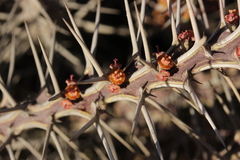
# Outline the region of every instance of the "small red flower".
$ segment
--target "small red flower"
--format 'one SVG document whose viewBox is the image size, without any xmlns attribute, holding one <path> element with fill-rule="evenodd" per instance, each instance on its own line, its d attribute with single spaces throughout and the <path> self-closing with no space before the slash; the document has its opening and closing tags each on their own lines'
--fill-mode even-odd
<svg viewBox="0 0 240 160">
<path fill-rule="evenodd" d="M 237 47 L 235 53 L 236 51 L 236 54 L 239 58 L 240 56 L 240 47 Z"/>
<path fill-rule="evenodd" d="M 225 21 L 228 23 L 232 24 L 238 21 L 239 20 L 239 16 L 236 9 L 232 9 L 234 10 L 229 10 L 229 14 L 227 15 L 225 15 Z"/>
<path fill-rule="evenodd" d="M 72 78 L 74 77 L 74 75 L 70 75 L 70 79 L 66 80 L 67 85 L 65 89 L 65 94 L 66 98 L 70 99 L 71 100 L 75 100 L 81 97 L 80 93 L 80 89 L 79 88 L 76 84 L 76 80 Z"/>
<path fill-rule="evenodd" d="M 120 90 L 120 86 L 114 84 L 110 84 L 108 87 L 108 90 L 113 93 L 118 93 Z"/>
<path fill-rule="evenodd" d="M 161 55 L 157 58 L 158 64 L 162 69 L 166 69 L 167 70 L 171 69 L 174 65 L 174 63 L 172 59 L 170 58 L 172 57 L 165 54 L 163 54 Z"/>
<path fill-rule="evenodd" d="M 64 107 L 64 109 L 67 109 L 72 108 L 73 105 L 72 102 L 67 99 L 65 99 L 61 101 L 60 104 L 60 105 Z"/>
<path fill-rule="evenodd" d="M 115 62 L 109 66 L 112 70 L 109 74 L 109 79 L 113 84 L 117 85 L 121 85 L 125 80 L 126 76 L 124 72 L 122 72 L 124 71 L 120 69 L 122 65 L 118 63 L 117 62 L 118 59 L 115 58 L 113 61 Z"/>
<path fill-rule="evenodd" d="M 162 70 L 156 75 L 157 76 L 155 77 L 161 81 L 166 81 L 169 76 L 170 78 L 170 73 L 168 71 Z"/>
<path fill-rule="evenodd" d="M 192 30 L 185 30 L 185 31 L 181 33 L 178 35 L 178 39 L 181 41 L 191 41 L 189 40 L 194 41 L 195 41 L 194 34 Z"/>
</svg>

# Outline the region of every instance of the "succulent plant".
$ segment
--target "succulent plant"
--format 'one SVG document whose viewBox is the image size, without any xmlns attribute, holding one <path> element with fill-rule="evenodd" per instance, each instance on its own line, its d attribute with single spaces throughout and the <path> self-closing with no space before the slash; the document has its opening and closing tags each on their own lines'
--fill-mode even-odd
<svg viewBox="0 0 240 160">
<path fill-rule="evenodd" d="M 239 105 L 240 97 L 238 92 L 239 84 L 240 55 L 239 46 L 240 37 L 239 16 L 240 0 L 225 4 L 223 0 L 218 0 L 219 24 L 215 31 L 211 31 L 204 5 L 202 0 L 196 1 L 187 0 L 183 2 L 179 0 L 172 3 L 168 0 L 164 3 L 151 1 L 120 1 L 113 5 L 121 4 L 125 6 L 118 10 L 107 6 L 113 1 L 90 0 L 86 2 L 72 1 L 37 1 L 22 0 L 18 1 L 0 2 L 1 14 L 0 87 L 2 94 L 0 109 L 0 159 L 148 159 L 213 159 L 224 159 L 229 160 L 240 159 Z M 163 11 L 156 10 L 152 12 L 157 19 L 156 13 L 164 15 L 164 24 L 167 25 L 165 18 L 169 17 L 171 32 L 168 36 L 172 38 L 171 46 L 166 50 L 162 50 L 152 54 L 152 47 L 147 37 L 151 34 L 152 24 L 145 24 L 149 22 L 150 9 L 156 9 L 162 5 Z M 110 42 L 106 43 L 103 35 L 118 35 L 125 38 L 129 45 L 125 47 L 125 41 L 121 40 L 119 44 L 123 50 L 118 51 Z M 180 32 L 181 18 L 188 10 L 189 26 Z M 105 15 L 112 16 L 120 15 L 121 19 L 114 20 L 110 26 L 111 18 L 104 19 Z M 127 19 L 128 27 L 118 27 L 118 21 Z M 114 62 L 110 62 L 107 55 L 102 51 L 111 51 L 110 56 Z M 152 20 L 155 24 L 162 24 L 163 18 Z M 229 14 L 225 11 L 232 3 L 236 8 L 229 9 Z M 164 30 L 166 26 L 158 26 L 160 30 Z M 110 21 L 108 25 L 103 23 L 106 19 Z M 126 16 L 122 16 L 122 11 Z"/>
</svg>

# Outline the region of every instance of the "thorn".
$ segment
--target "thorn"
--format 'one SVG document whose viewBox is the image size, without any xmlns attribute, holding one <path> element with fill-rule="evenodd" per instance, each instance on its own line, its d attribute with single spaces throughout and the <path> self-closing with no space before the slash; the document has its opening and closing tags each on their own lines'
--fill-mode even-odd
<svg viewBox="0 0 240 160">
<path fill-rule="evenodd" d="M 145 90 L 146 87 L 148 83 L 148 81 L 146 81 L 146 83 L 141 87 Z"/>
<path fill-rule="evenodd" d="M 191 80 L 197 83 L 202 85 L 202 83 L 198 81 L 193 78 Z"/>
<path fill-rule="evenodd" d="M 211 59 L 214 59 L 212 55 L 213 55 L 213 52 L 211 50 L 211 46 L 209 44 L 205 44 L 207 45 L 203 46 L 203 48 L 205 52 L 204 51 L 205 56 Z"/>
<path fill-rule="evenodd" d="M 188 72 L 188 77 L 190 80 L 202 85 L 203 84 L 195 79 L 194 78 L 194 74 L 193 74 L 190 72 Z"/>
<path fill-rule="evenodd" d="M 190 80 L 202 85 L 203 84 L 195 79 L 194 78 L 194 74 L 192 74 L 192 72 L 193 68 L 197 65 L 195 63 L 194 65 L 191 69 L 190 67 L 190 70 L 186 71 L 188 72 L 188 77 Z"/>
<path fill-rule="evenodd" d="M 82 84 L 91 84 L 97 82 L 105 81 L 109 81 L 107 77 L 104 75 L 100 77 L 95 77 L 85 80 L 76 82 L 77 85 Z"/>
<path fill-rule="evenodd" d="M 123 73 L 131 64 L 139 55 L 138 54 L 134 54 L 128 62 L 126 66 L 123 68 Z"/>
<path fill-rule="evenodd" d="M 61 92 L 51 97 L 48 101 L 52 101 L 56 100 L 61 97 L 63 97 L 64 94 Z"/>
<path fill-rule="evenodd" d="M 26 109 L 29 103 L 30 105 L 31 101 L 29 100 L 21 104 L 17 104 L 15 107 L 11 108 L 4 108 L 0 109 L 0 113 L 4 113 L 18 110 L 26 110 Z"/>
<path fill-rule="evenodd" d="M 225 72 L 223 68 L 218 68 L 217 70 L 223 75 L 228 77 L 227 73 Z"/>
<path fill-rule="evenodd" d="M 158 97 L 150 93 L 148 93 L 147 92 L 146 97 L 149 96 L 151 96 L 156 98 Z"/>
<path fill-rule="evenodd" d="M 98 110 L 100 115 L 105 113 L 106 114 L 113 118 L 115 117 L 108 112 L 106 111 L 108 110 L 102 109 L 99 107 Z"/>
</svg>

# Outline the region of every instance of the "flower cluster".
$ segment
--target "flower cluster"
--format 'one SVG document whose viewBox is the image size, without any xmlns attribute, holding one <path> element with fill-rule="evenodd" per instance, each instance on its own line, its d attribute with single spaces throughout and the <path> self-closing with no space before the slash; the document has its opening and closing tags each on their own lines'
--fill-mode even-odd
<svg viewBox="0 0 240 160">
<path fill-rule="evenodd" d="M 112 70 L 110 72 L 108 77 L 110 81 L 112 84 L 109 85 L 108 88 L 109 91 L 114 93 L 118 93 L 120 89 L 120 88 L 119 84 L 120 86 L 125 80 L 126 76 L 122 69 L 120 69 L 122 65 L 118 63 L 117 62 L 118 59 L 115 58 L 113 61 L 115 62 L 109 66 Z"/>
<path fill-rule="evenodd" d="M 178 39 L 181 41 L 187 41 L 192 40 L 190 41 L 195 41 L 194 35 L 192 30 L 186 30 L 184 31 L 178 35 Z"/>
<path fill-rule="evenodd" d="M 168 55 L 163 52 L 157 52 L 159 53 L 155 53 L 157 60 L 159 71 L 160 72 L 156 75 L 157 79 L 161 80 L 162 81 L 166 81 L 169 76 L 170 78 L 170 72 L 167 70 L 170 70 L 174 65 L 174 63 L 171 56 Z"/>
<path fill-rule="evenodd" d="M 61 102 L 59 103 L 66 109 L 71 108 L 73 104 L 72 104 L 71 100 L 76 100 L 81 97 L 80 90 L 78 86 L 76 84 L 76 80 L 72 77 L 74 77 L 74 75 L 70 75 L 70 79 L 68 79 L 65 81 L 67 85 L 64 91 L 64 92 L 66 99 L 65 99 Z"/>
<path fill-rule="evenodd" d="M 166 55 L 168 54 L 163 54 L 159 56 L 158 55 L 157 62 L 158 60 L 158 65 L 163 69 L 167 70 L 171 69 L 174 65 L 174 63 L 172 59 L 171 60 L 171 56 Z"/>
<path fill-rule="evenodd" d="M 195 40 L 194 34 L 192 30 L 185 30 L 185 31 L 181 33 L 178 35 L 178 39 L 180 43 L 180 49 L 188 50 L 191 46 L 192 48 L 193 43 Z"/>
<path fill-rule="evenodd" d="M 239 18 L 239 16 L 236 9 L 232 9 L 234 10 L 229 10 L 229 14 L 225 15 L 225 21 L 228 23 L 233 24 L 237 22 L 238 22 Z"/>
</svg>

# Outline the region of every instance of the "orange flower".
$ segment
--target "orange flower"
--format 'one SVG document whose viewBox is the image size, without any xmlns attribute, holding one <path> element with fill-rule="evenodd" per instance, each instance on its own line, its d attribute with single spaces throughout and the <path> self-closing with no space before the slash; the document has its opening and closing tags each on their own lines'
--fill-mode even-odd
<svg viewBox="0 0 240 160">
<path fill-rule="evenodd" d="M 124 72 L 122 71 L 124 70 L 118 69 L 114 69 L 110 72 L 109 77 L 109 79 L 112 83 L 116 85 L 120 85 L 125 81 L 125 77 L 126 77 Z"/>
<path fill-rule="evenodd" d="M 66 80 L 67 86 L 65 89 L 65 94 L 66 98 L 70 99 L 71 100 L 75 100 L 81 97 L 80 93 L 80 89 L 79 88 L 76 84 L 76 80 L 72 78 L 74 77 L 74 75 L 70 75 L 70 79 Z"/>
<path fill-rule="evenodd" d="M 65 89 L 65 94 L 66 98 L 70 99 L 71 100 L 75 100 L 81 97 L 80 92 L 80 90 L 77 85 L 68 85 Z"/>
<path fill-rule="evenodd" d="M 163 54 L 161 55 L 157 58 L 158 64 L 162 69 L 166 69 L 167 70 L 171 69 L 174 65 L 174 63 L 172 59 L 170 58 L 172 57 L 165 54 Z"/>
</svg>

